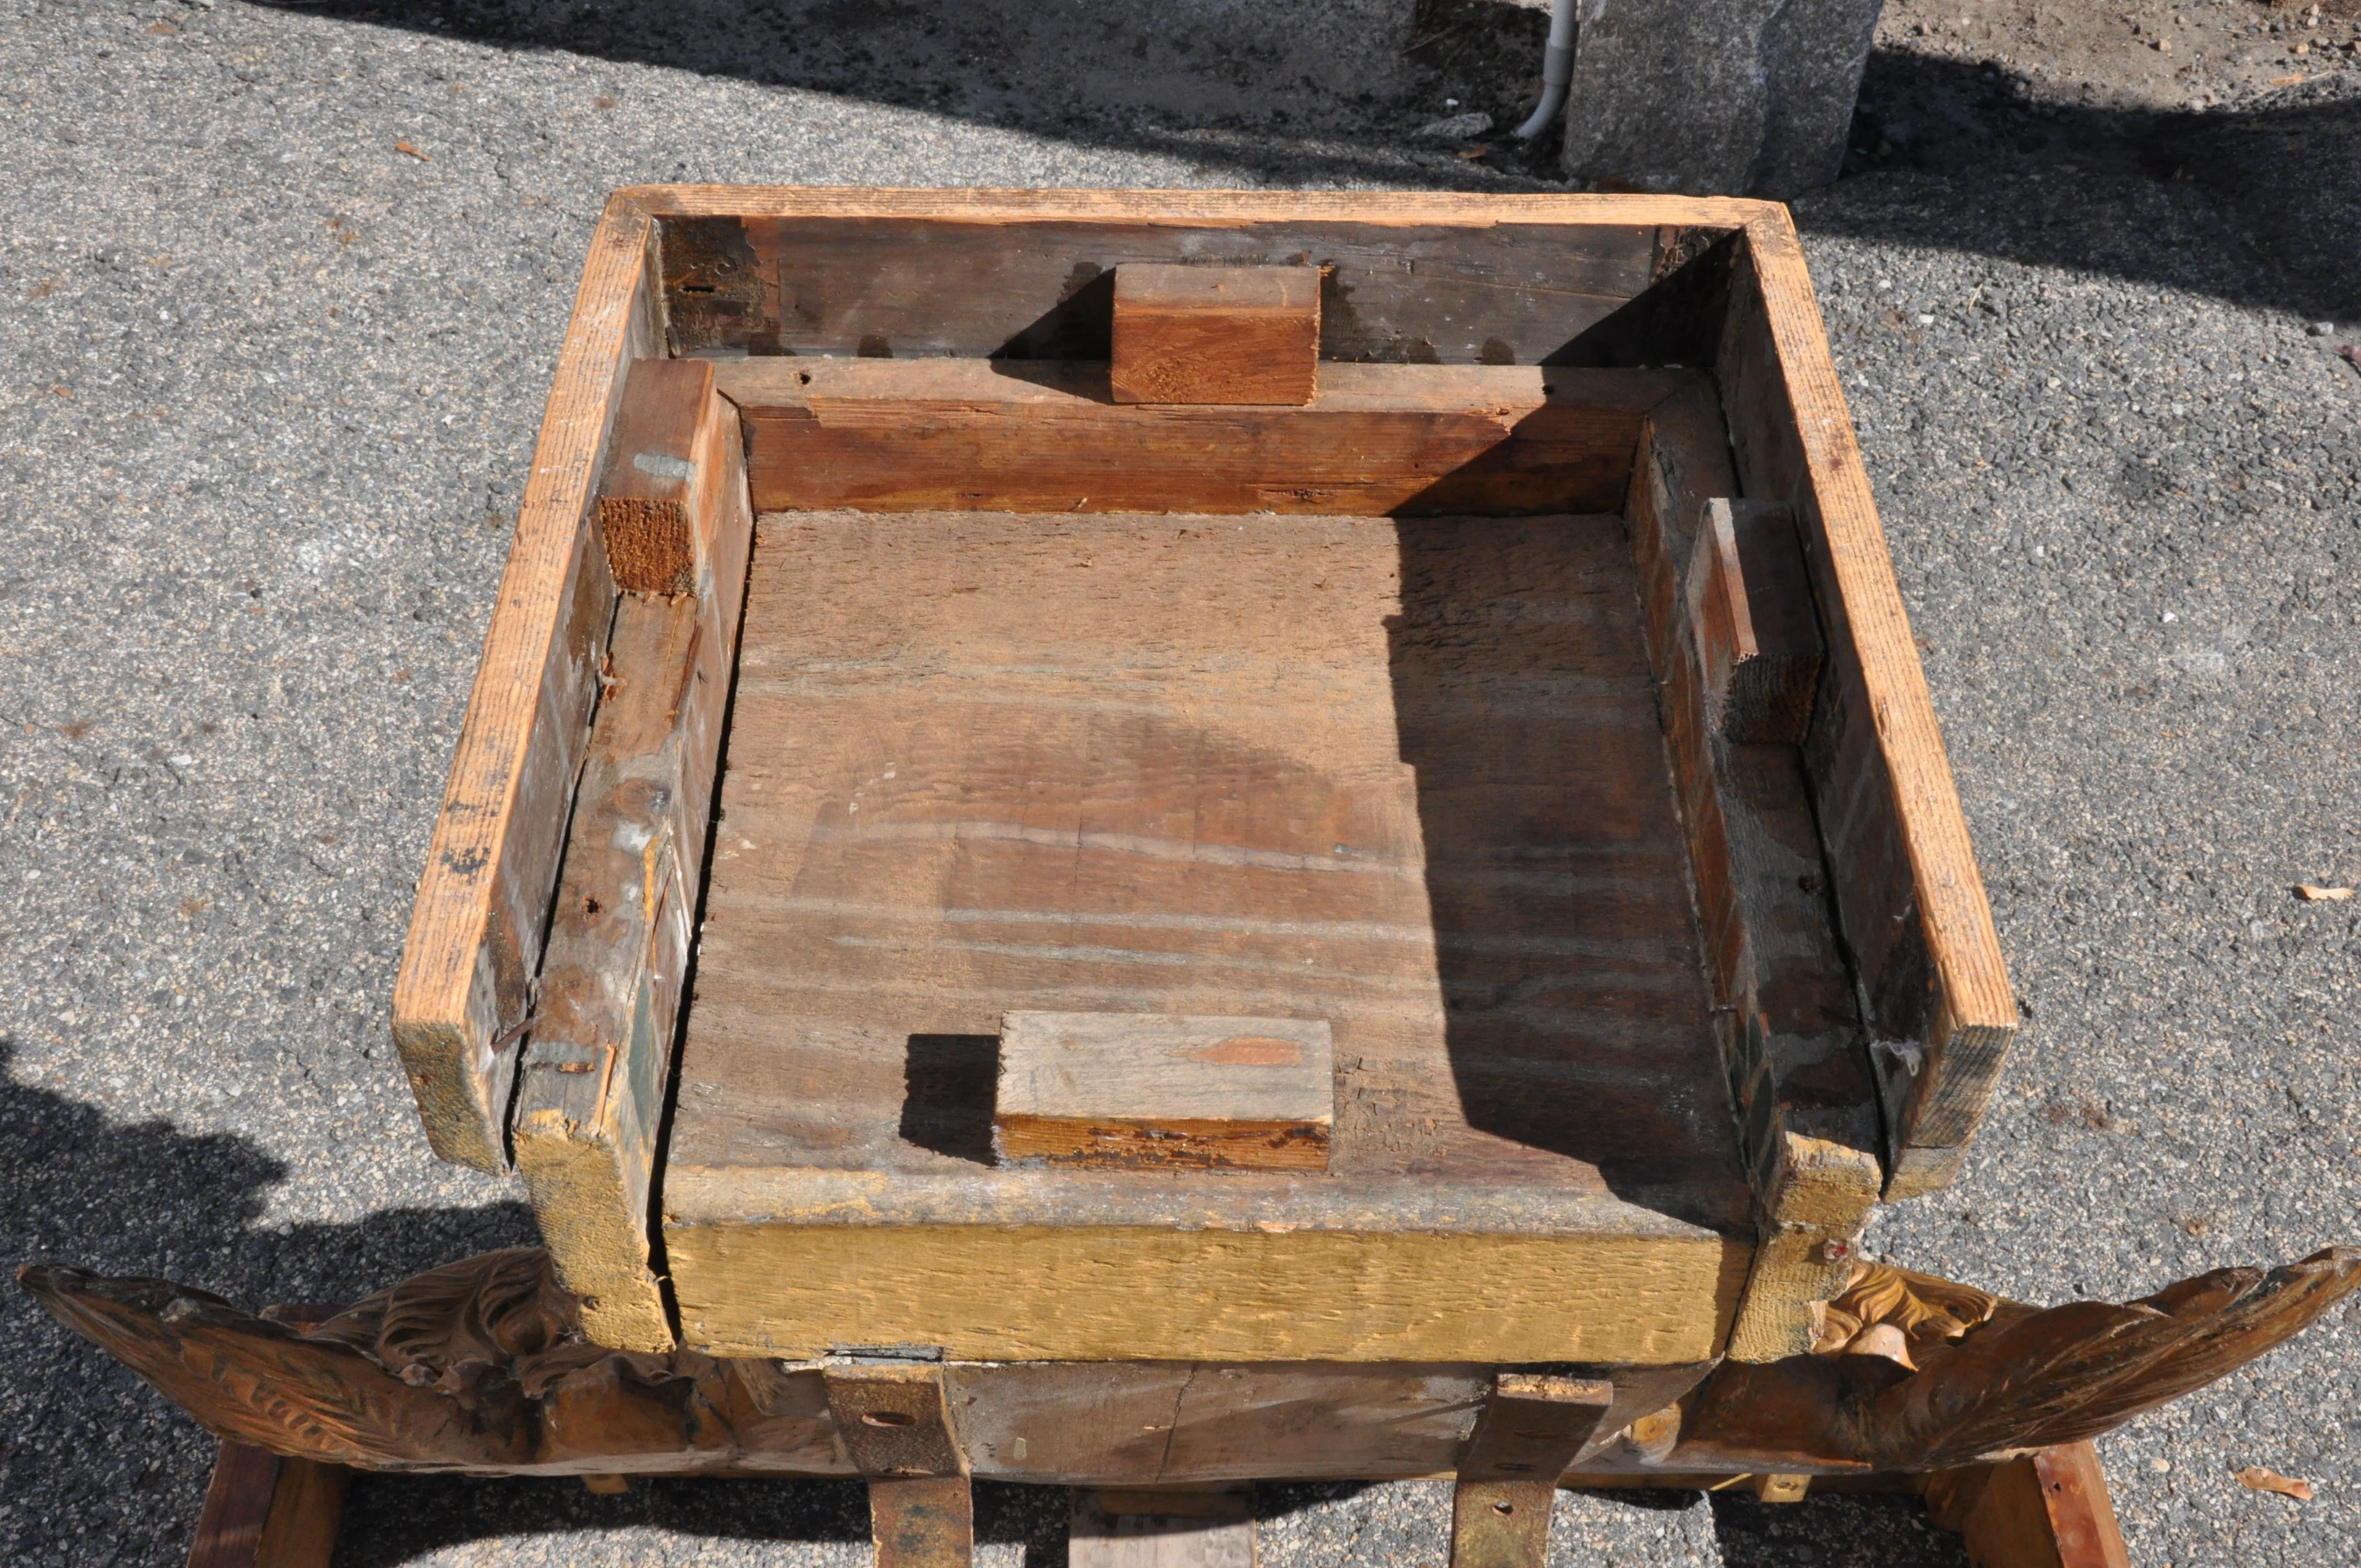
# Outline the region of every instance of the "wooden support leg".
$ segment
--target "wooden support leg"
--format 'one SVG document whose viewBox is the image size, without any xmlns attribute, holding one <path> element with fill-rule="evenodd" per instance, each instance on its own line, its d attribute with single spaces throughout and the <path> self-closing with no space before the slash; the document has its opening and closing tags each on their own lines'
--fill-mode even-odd
<svg viewBox="0 0 2361 1568">
<path fill-rule="evenodd" d="M 1454 1499 L 1452 1568 L 1540 1568 L 1545 1557 L 1557 1481 L 1595 1431 L 1614 1399 L 1611 1382 L 1501 1372 L 1462 1458 Z"/>
<path fill-rule="evenodd" d="M 972 1560 L 973 1541 L 972 1485 L 967 1475 L 871 1479 L 869 1492 L 877 1568 L 967 1568 Z"/>
<path fill-rule="evenodd" d="M 2128 1568 L 2128 1556 L 2093 1446 L 2083 1442 L 2048 1448 L 2003 1464 L 1938 1472 L 1927 1477 L 1923 1490 L 1937 1525 L 1960 1534 L 1971 1560 L 1981 1568 Z"/>
<path fill-rule="evenodd" d="M 878 1568 L 969 1568 L 973 1552 L 972 1500 L 966 1457 L 951 1421 L 939 1365 L 928 1364 L 833 1365 L 823 1374 L 829 1409 L 846 1451 L 868 1481 L 873 1529 Z"/>
<path fill-rule="evenodd" d="M 301 1459 L 284 1459 L 261 1449 L 225 1439 L 221 1444 L 188 1560 L 189 1568 L 326 1568 L 336 1542 L 349 1471 L 341 1466 Z"/>
<path fill-rule="evenodd" d="M 1250 1494 L 1238 1490 L 1079 1490 L 1075 1494 L 1070 1530 L 1069 1568 L 1256 1568 L 1257 1558 L 1256 1524 Z"/>
</svg>

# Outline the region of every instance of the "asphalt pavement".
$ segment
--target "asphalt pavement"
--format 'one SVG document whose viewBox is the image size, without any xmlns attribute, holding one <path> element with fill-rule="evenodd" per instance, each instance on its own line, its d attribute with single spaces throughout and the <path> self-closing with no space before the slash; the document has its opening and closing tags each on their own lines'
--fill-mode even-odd
<svg viewBox="0 0 2361 1568">
<path fill-rule="evenodd" d="M 430 1159 L 385 1033 L 392 973 L 589 225 L 609 187 L 670 179 L 814 183 L 1547 189 L 1547 160 L 1433 122 L 1518 107 L 1540 17 L 1531 7 L 1346 0 L 897 3 L 279 5 L 5 2 L 0 24 L 0 1255 L 182 1277 L 247 1302 L 345 1300 L 432 1264 L 532 1235 L 515 1188 Z M 1848 178 L 1795 208 L 2028 1025 L 1962 1183 L 1877 1221 L 1872 1250 L 2031 1301 L 2138 1295 L 2190 1272 L 2361 1241 L 2361 1043 L 2354 1023 L 2361 902 L 2305 901 L 2298 885 L 2361 885 L 2361 370 L 2335 351 L 2361 336 L 2361 93 L 2349 69 L 2179 100 L 2076 90 L 2009 56 L 1937 49 L 1894 16 L 1881 38 Z M 2101 1443 L 2136 1562 L 2155 1565 L 2361 1563 L 2361 1312 L 2345 1309 L 2285 1352 Z M 847 1486 L 669 1483 L 598 1498 L 573 1484 L 367 1478 L 355 1488 L 340 1564 L 840 1563 L 866 1560 L 860 1494 Z M 0 1320 L 0 1560 L 28 1564 L 173 1564 L 184 1555 L 212 1446 L 194 1426 L 10 1292 Z M 1795 1508 L 1651 1493 L 1563 1498 L 1552 1561 L 1571 1563 L 1960 1563 L 1912 1503 L 1817 1501 Z M 1443 1563 L 1448 1493 L 1424 1485 L 1268 1489 L 1266 1564 Z M 1063 1551 L 1057 1495 L 987 1487 L 979 1526 L 992 1568 L 1049 1568 Z M 2312 1481 L 2310 1503 L 2245 1490 L 2230 1475 L 2251 1464 Z"/>
</svg>

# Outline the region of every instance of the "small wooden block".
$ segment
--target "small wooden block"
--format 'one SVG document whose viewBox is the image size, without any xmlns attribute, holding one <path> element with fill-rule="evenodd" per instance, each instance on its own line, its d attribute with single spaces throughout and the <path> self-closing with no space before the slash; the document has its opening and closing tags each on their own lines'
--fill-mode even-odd
<svg viewBox="0 0 2361 1568">
<path fill-rule="evenodd" d="M 1070 1520 L 1069 1568 L 1255 1568 L 1257 1556 L 1257 1529 L 1250 1495 L 1234 1490 L 1077 1490 Z"/>
<path fill-rule="evenodd" d="M 1119 403 L 1301 405 L 1311 401 L 1315 389 L 1320 328 L 1320 269 L 1310 266 L 1226 267 L 1126 263 L 1116 268 L 1111 348 L 1111 396 Z"/>
<path fill-rule="evenodd" d="M 860 1473 L 870 1477 L 965 1476 L 968 1468 L 963 1450 L 952 1428 L 939 1365 L 885 1364 L 872 1365 L 829 1365 L 822 1371 L 828 1404 L 846 1452 Z"/>
<path fill-rule="evenodd" d="M 1001 1162 L 1136 1168 L 1162 1167 L 1319 1170 L 1327 1167 L 1334 1104 L 1332 1037 L 1325 1020 L 1115 1014 L 1009 1013 L 1004 1015 L 994 1146 Z"/>
<path fill-rule="evenodd" d="M 705 425 L 715 371 L 708 361 L 649 358 L 632 363 L 611 434 L 598 506 L 610 571 L 618 587 L 625 591 L 671 595 L 696 591 L 698 563 L 694 497 L 699 477 L 698 435 Z"/>
<path fill-rule="evenodd" d="M 1696 538 L 1685 584 L 1686 609 L 1701 663 L 1706 712 L 1712 728 L 1729 741 L 1801 745 L 1807 730 L 1822 659 L 1822 647 L 1807 574 L 1792 514 L 1785 506 L 1717 499 L 1708 501 Z"/>
<path fill-rule="evenodd" d="M 2045 1449 L 2005 1462 L 1935 1473 L 1922 1482 L 1931 1518 L 1939 1528 L 1960 1533 L 1970 1559 L 1981 1568 L 2128 1568 L 2128 1555 L 2094 1448 L 2088 1441 Z"/>
</svg>

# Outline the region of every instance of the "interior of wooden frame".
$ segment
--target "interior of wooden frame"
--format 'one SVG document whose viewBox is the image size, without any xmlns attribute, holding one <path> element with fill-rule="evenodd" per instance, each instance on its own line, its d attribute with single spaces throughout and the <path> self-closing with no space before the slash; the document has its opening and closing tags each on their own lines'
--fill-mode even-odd
<svg viewBox="0 0 2361 1568">
<path fill-rule="evenodd" d="M 753 478 L 751 504 L 829 504 L 762 519 L 697 982 L 655 1225 L 670 1059 L 632 1113 L 649 1168 L 615 1219 L 651 1323 L 715 1350 L 802 1354 L 911 1328 L 996 1269 L 1041 1302 L 1027 1326 L 1003 1317 L 955 1354 L 1510 1358 L 1544 1338 L 1613 1360 L 1675 1361 L 1746 1343 L 1775 1354 L 1869 1201 L 1949 1179 L 2015 1022 L 1981 888 L 1791 227 L 1774 206 L 1652 198 L 1213 197 L 1182 194 L 824 192 L 658 188 L 619 194 L 595 239 L 397 991 L 397 1036 L 439 1153 L 497 1168 L 573 793 L 617 619 L 590 505 L 629 362 L 663 354 L 710 356 Z M 1345 1183 L 1231 1179 L 1210 1206 L 1099 1177 L 1026 1182 L 966 1158 L 920 1091 L 975 1069 L 990 996 L 1071 1005 L 1084 971 L 945 925 L 960 878 L 1045 888 L 1066 887 L 1016 912 L 1068 924 L 1120 885 L 1127 909 L 1319 925 L 1422 923 L 1427 1023 L 1337 1060 L 1432 1059 L 1338 1111 Z M 1398 420 L 1411 385 L 1426 466 L 1395 493 L 1359 470 L 1290 501 L 1189 494 L 1187 461 L 1159 470 L 1154 493 L 1206 516 L 1115 516 L 1056 472 L 1035 491 L 780 496 L 797 473 L 873 474 L 910 445 L 840 411 L 911 397 L 973 413 L 975 358 L 1022 398 L 1075 399 L 1062 449 L 943 446 L 943 466 L 1039 477 L 1098 414 L 1071 380 L 1104 354 L 1104 280 L 1124 260 L 1290 261 L 1323 269 L 1323 359 Z M 1675 606 L 1697 503 L 1721 492 L 1790 509 L 1828 653 L 1808 733 L 1776 757 L 1685 739 Z M 1466 898 L 1408 878 L 1402 908 L 1330 906 L 1346 878 L 1310 871 L 1073 878 L 1083 814 L 1224 809 L 1297 860 L 1361 836 L 1383 852 L 1591 839 L 1652 861 L 1609 905 Z M 1565 968 L 1503 960 L 1507 938 L 1545 948 L 1642 943 L 1653 1057 L 1609 1114 L 1524 1045 L 1454 1054 L 1454 981 L 1506 1017 Z M 1042 1327 L 1073 1310 L 1041 1285 L 1135 1257 L 1158 1235 L 1194 1235 L 1158 1266 L 1212 1304 L 1159 1347 L 1149 1312 L 1103 1312 L 1073 1332 Z M 876 822 L 926 795 L 936 816 L 997 821 L 1039 779 L 1060 799 L 1040 842 L 906 834 L 884 857 L 840 834 L 856 788 Z M 1126 619 L 1193 669 L 1123 719 L 1072 728 L 1084 670 L 1123 670 Z M 1801 902 L 1698 885 L 1706 828 L 1821 871 Z M 1478 602 L 1507 618 L 1488 634 L 1444 636 L 1449 702 L 1402 701 L 1417 630 Z M 852 701 L 812 695 L 828 645 L 859 641 L 901 602 L 907 633 Z M 1299 938 L 1205 936 L 1158 938 L 1200 986 L 1208 963 L 1320 965 Z M 1502 746 L 1503 693 L 1536 679 L 1590 682 L 1580 718 L 1544 717 L 1530 745 Z M 1471 1266 L 1534 1331 L 1439 1329 Z M 961 651 L 1002 673 L 965 690 L 1014 725 L 946 719 L 939 669 Z M 1477 1251 L 1323 1254 L 1306 1238 L 1455 1234 Z M 1095 629 L 1049 653 L 1020 632 L 1043 597 L 1088 609 Z M 1345 1310 L 1331 1333 L 1247 1331 L 1393 1294 L 1396 1329 Z M 1139 598 L 1084 587 L 1060 553 L 1120 561 Z M 1454 456 L 1472 412 L 1512 406 L 1488 460 Z M 983 1234 L 895 1279 L 913 1238 Z M 1803 1004 L 1764 981 L 1802 954 L 1819 983 Z M 1531 803 L 1532 833 L 1466 829 L 1510 800 Z M 1456 772 L 1492 794 L 1474 813 L 1428 784 Z M 1181 992 L 1133 979 L 1115 989 L 1154 1010 L 1180 1010 Z M 823 372 L 829 406 L 778 384 L 796 361 Z M 798 746 L 828 711 L 858 712 L 840 744 Z M 1587 797 L 1541 787 L 1568 768 L 1617 781 Z M 1364 1007 L 1350 964 L 1317 1007 Z M 1253 563 L 1285 554 L 1337 569 L 1271 571 L 1256 592 Z M 1307 667 L 1340 670 L 1340 689 L 1280 689 Z M 1047 705 L 1020 652 L 1074 687 Z M 1239 743 L 1208 773 L 1203 736 L 1226 725 Z M 999 776 L 1015 791 L 976 816 L 976 781 Z M 1207 451 L 1197 427 L 1130 442 Z M 1264 663 L 1204 674 L 1229 645 Z M 1517 1059 L 1508 1077 L 1448 1069 Z M 1276 437 L 1274 475 L 1301 461 Z"/>
</svg>

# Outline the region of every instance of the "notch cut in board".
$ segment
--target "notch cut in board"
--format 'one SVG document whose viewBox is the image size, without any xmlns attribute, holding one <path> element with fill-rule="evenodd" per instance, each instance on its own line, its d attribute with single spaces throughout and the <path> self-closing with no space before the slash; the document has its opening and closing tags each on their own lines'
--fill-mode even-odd
<svg viewBox="0 0 2361 1568">
<path fill-rule="evenodd" d="M 1115 269 L 1111 341 L 1111 396 L 1115 402 L 1299 406 L 1311 402 L 1316 388 L 1320 327 L 1320 271 L 1310 266 L 1194 266 L 1126 262 Z"/>
<path fill-rule="evenodd" d="M 1785 505 L 1715 498 L 1705 508 L 1686 577 L 1686 606 L 1695 641 L 1708 727 L 1737 743 L 1803 744 L 1821 671 L 1822 649 L 1808 576 L 1792 512 Z"/>
<path fill-rule="evenodd" d="M 1309 1170 L 1327 1168 L 1334 1102 L 1332 1036 L 1326 1020 L 1117 1014 L 1011 1012 L 1004 1015 L 994 1124 L 994 1152 L 1003 1164 Z"/>
</svg>

